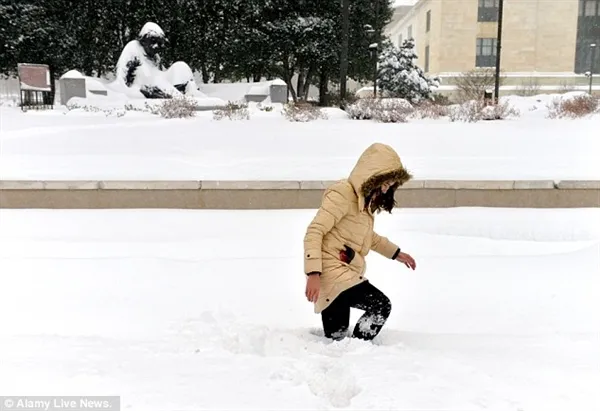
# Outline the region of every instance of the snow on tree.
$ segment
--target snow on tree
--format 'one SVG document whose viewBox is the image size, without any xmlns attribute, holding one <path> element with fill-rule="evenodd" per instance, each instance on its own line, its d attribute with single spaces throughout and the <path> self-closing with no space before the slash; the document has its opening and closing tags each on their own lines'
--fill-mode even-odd
<svg viewBox="0 0 600 411">
<path fill-rule="evenodd" d="M 378 80 L 379 89 L 394 97 L 402 98 L 414 103 L 424 99 L 430 99 L 432 96 L 432 88 L 439 86 L 439 79 L 426 76 L 422 69 L 416 65 L 415 61 L 418 57 L 414 50 L 415 45 L 413 39 L 406 39 L 399 48 L 392 45 L 385 48 L 380 57 Z"/>
</svg>

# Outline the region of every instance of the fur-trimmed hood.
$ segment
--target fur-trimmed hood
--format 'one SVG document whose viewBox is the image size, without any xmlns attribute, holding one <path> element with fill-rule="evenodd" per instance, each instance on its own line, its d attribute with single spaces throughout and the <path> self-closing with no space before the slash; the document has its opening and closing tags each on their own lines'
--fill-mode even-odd
<svg viewBox="0 0 600 411">
<path fill-rule="evenodd" d="M 359 211 L 365 208 L 365 198 L 370 194 L 372 190 L 389 180 L 393 180 L 399 187 L 414 177 L 404 168 L 399 156 L 391 146 L 379 143 L 374 143 L 363 152 L 349 176 L 349 181 L 357 194 L 359 199 Z"/>
</svg>

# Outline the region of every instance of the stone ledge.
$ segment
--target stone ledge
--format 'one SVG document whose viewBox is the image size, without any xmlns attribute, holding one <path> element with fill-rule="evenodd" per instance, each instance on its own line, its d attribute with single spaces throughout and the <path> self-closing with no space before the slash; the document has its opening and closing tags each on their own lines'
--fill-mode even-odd
<svg viewBox="0 0 600 411">
<path fill-rule="evenodd" d="M 22 181 L 0 180 L 0 190 L 67 190 L 71 191 L 84 190 L 222 190 L 323 190 L 330 186 L 334 181 L 209 181 L 83 181 Z M 410 180 L 400 190 L 420 190 L 424 189 L 447 190 L 586 190 L 600 190 L 600 180 L 568 180 L 560 181 L 556 184 L 553 180 L 455 180 Z"/>
<path fill-rule="evenodd" d="M 297 181 L 230 181 L 226 180 L 224 181 L 200 181 L 201 189 L 206 190 L 297 190 L 301 189 L 301 182 Z"/>
<path fill-rule="evenodd" d="M 336 182 L 334 181 L 300 181 L 300 189 L 303 190 L 323 190 Z"/>
<path fill-rule="evenodd" d="M 555 189 L 556 187 L 554 180 L 533 180 L 529 181 L 525 180 L 518 180 L 514 182 L 514 189 L 517 190 L 545 189 Z"/>
<path fill-rule="evenodd" d="M 571 189 L 569 190 L 583 189 L 600 190 L 600 180 L 563 180 L 558 183 L 557 188 L 560 189 Z"/>
<path fill-rule="evenodd" d="M 100 181 L 98 188 L 102 190 L 199 190 L 201 186 L 199 181 Z"/>
<path fill-rule="evenodd" d="M 44 189 L 49 190 L 96 190 L 100 188 L 102 182 L 96 181 L 46 181 L 42 183 Z"/>
<path fill-rule="evenodd" d="M 0 180 L 0 190 L 42 190 L 46 187 L 43 181 L 20 181 L 4 180 Z"/>
<path fill-rule="evenodd" d="M 491 180 L 489 181 L 481 180 L 425 180 L 423 188 L 428 189 L 447 189 L 456 190 L 460 189 L 475 190 L 511 190 L 515 189 L 515 181 Z"/>
</svg>

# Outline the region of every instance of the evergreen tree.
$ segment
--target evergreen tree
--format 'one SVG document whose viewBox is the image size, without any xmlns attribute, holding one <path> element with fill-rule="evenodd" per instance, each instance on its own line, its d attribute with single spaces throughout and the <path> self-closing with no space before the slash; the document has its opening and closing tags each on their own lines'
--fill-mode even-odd
<svg viewBox="0 0 600 411">
<path fill-rule="evenodd" d="M 400 48 L 396 47 L 390 44 L 381 55 L 378 77 L 378 85 L 381 90 L 387 92 L 394 97 L 403 98 L 413 103 L 425 99 L 430 99 L 432 94 L 432 87 L 440 86 L 438 78 L 431 78 L 427 77 L 421 68 L 416 65 L 415 61 L 418 57 L 414 50 L 415 45 L 413 39 L 406 39 Z"/>
</svg>

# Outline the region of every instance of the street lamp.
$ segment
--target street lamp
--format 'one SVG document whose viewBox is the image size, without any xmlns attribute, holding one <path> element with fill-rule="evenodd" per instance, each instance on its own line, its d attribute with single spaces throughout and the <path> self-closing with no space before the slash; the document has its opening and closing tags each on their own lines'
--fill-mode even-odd
<svg viewBox="0 0 600 411">
<path fill-rule="evenodd" d="M 595 43 L 590 45 L 591 50 L 590 53 L 591 57 L 590 60 L 589 81 L 589 94 L 592 95 L 593 79 L 594 67 L 595 53 L 596 45 Z"/>
<path fill-rule="evenodd" d="M 371 43 L 368 48 L 371 56 L 374 60 L 374 64 L 373 83 L 374 83 L 373 88 L 374 98 L 378 97 L 377 96 L 377 67 L 378 47 L 378 43 Z M 375 31 L 371 25 L 365 23 L 364 28 L 366 33 L 371 37 L 375 37 Z"/>
<path fill-rule="evenodd" d="M 499 102 L 500 74 L 501 56 L 502 41 L 503 19 L 503 12 L 504 0 L 499 0 L 498 7 L 497 39 L 496 56 L 495 79 L 495 104 L 497 105 Z"/>
<path fill-rule="evenodd" d="M 369 49 L 373 54 L 374 65 L 373 70 L 374 70 L 373 75 L 373 83 L 374 83 L 373 87 L 374 98 L 377 98 L 377 80 L 378 72 L 377 74 L 378 62 L 378 43 L 373 43 L 369 45 Z"/>
</svg>

